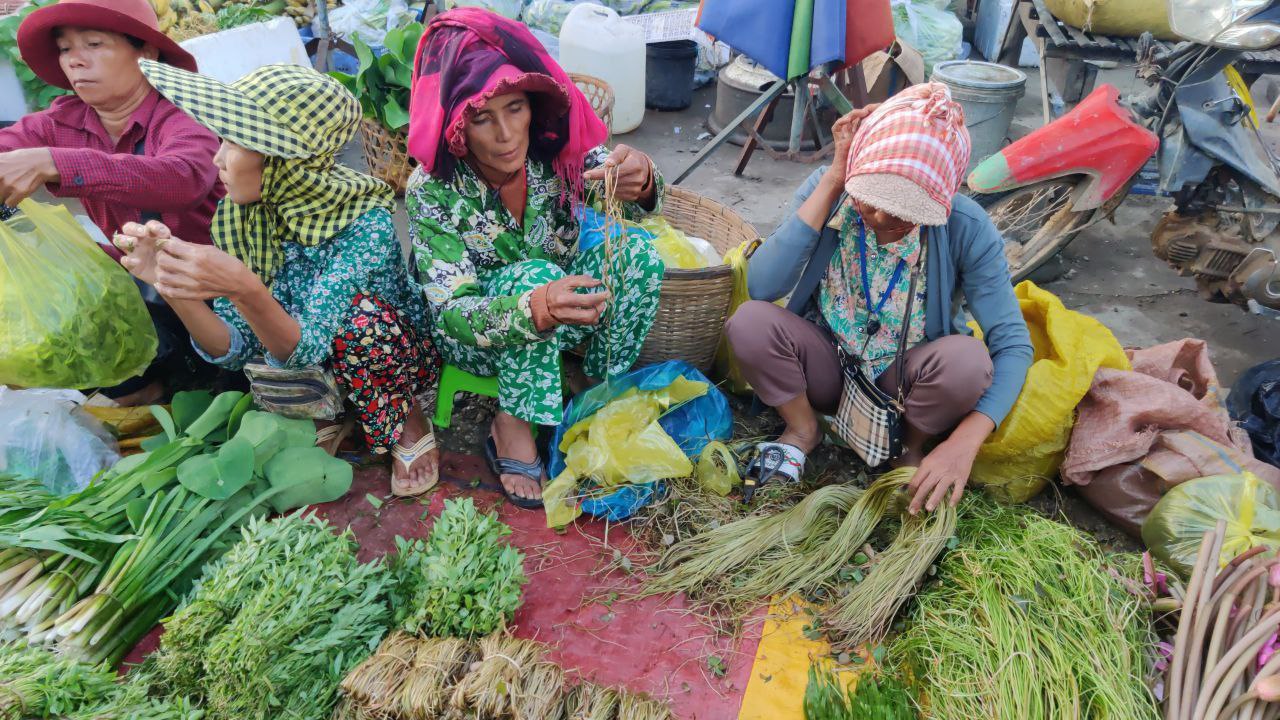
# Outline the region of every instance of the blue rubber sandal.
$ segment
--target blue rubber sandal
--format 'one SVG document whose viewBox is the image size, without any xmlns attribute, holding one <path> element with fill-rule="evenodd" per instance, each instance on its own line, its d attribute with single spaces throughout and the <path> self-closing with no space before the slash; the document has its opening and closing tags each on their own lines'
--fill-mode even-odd
<svg viewBox="0 0 1280 720">
<path fill-rule="evenodd" d="M 541 460 L 533 462 L 524 462 L 506 458 L 498 457 L 495 442 L 491 435 L 486 439 L 485 452 L 486 460 L 490 469 L 498 479 L 504 494 L 509 502 L 519 508 L 529 510 L 542 509 L 544 505 L 541 498 L 528 498 L 513 494 L 501 482 L 501 475 L 515 475 L 527 478 L 536 482 L 541 490 L 543 486 L 544 467 Z"/>
</svg>

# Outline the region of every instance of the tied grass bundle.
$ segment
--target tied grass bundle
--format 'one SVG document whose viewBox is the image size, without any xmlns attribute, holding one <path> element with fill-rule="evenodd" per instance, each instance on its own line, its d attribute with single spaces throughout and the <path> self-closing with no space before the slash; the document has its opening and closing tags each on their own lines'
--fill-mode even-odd
<svg viewBox="0 0 1280 720">
<path fill-rule="evenodd" d="M 565 673 L 563 669 L 551 662 L 539 662 L 521 676 L 514 684 L 511 694 L 511 713 L 514 720 L 561 720 L 564 716 L 564 695 Z"/>
<path fill-rule="evenodd" d="M 99 704 L 87 706 L 66 716 L 63 720 L 205 720 L 206 715 L 199 705 L 186 697 L 162 698 L 148 697 L 146 682 L 135 682 L 132 672 L 128 681 L 116 687 L 116 691 L 107 699 Z"/>
<path fill-rule="evenodd" d="M 446 500 L 444 510 L 436 521 L 426 543 L 397 540 L 399 552 L 391 561 L 391 569 L 398 581 L 392 592 L 392 606 L 397 608 L 396 625 L 406 632 L 439 637 L 479 638 L 494 632 L 510 621 L 521 602 L 521 588 L 527 581 L 522 566 L 524 555 L 503 540 L 512 531 L 492 514 L 480 514 L 470 498 Z"/>
<path fill-rule="evenodd" d="M 481 661 L 472 665 L 470 672 L 460 680 L 454 690 L 450 703 L 456 710 L 474 710 L 479 716 L 494 717 L 504 716 L 510 711 L 513 690 L 522 677 L 543 660 L 546 647 L 534 641 L 515 638 L 503 633 L 496 633 L 481 639 L 480 644 Z"/>
<path fill-rule="evenodd" d="M 412 664 L 403 683 L 397 703 L 398 716 L 407 720 L 435 720 L 448 702 L 453 687 L 470 665 L 474 650 L 471 642 L 458 638 L 426 638 L 418 641 Z"/>
<path fill-rule="evenodd" d="M 620 700 L 618 690 L 588 682 L 583 682 L 572 692 L 566 702 L 566 709 L 569 720 L 615 720 Z"/>
<path fill-rule="evenodd" d="M 880 639 L 888 630 L 901 606 L 913 595 L 917 586 L 954 535 L 957 522 L 957 510 L 945 501 L 934 511 L 904 518 L 900 529 L 889 547 L 878 556 L 864 579 L 853 587 L 849 593 L 838 599 L 824 616 L 824 623 L 837 651 L 852 651 L 865 642 Z M 910 467 L 899 479 L 908 482 L 915 472 Z"/>
<path fill-rule="evenodd" d="M 97 702 L 111 694 L 115 686 L 115 673 L 105 668 L 92 666 L 66 658 L 59 658 L 48 650 L 24 646 L 20 643 L 7 643 L 0 646 L 0 720 L 20 720 L 31 717 L 45 717 L 67 714 L 90 702 Z"/>
<path fill-rule="evenodd" d="M 341 684 L 341 691 L 371 712 L 382 710 L 398 700 L 401 691 L 409 676 L 419 645 L 418 639 L 405 633 L 395 632 L 385 640 L 373 654 L 348 674 Z"/>
<path fill-rule="evenodd" d="M 618 695 L 618 703 L 617 720 L 675 720 L 668 705 L 653 699 L 646 695 L 627 691 L 620 691 Z"/>
<path fill-rule="evenodd" d="M 999 506 L 972 496 L 961 507 L 958 544 L 939 565 L 938 582 L 921 592 L 904 631 L 889 648 L 890 658 L 905 662 L 919 688 L 928 694 L 929 717 L 941 720 L 982 719 L 1055 720 L 1063 717 L 1124 720 L 1154 719 L 1157 707 L 1144 681 L 1145 656 L 1155 641 L 1141 601 L 1104 565 L 1096 544 L 1080 531 L 1027 510 Z"/>
<path fill-rule="evenodd" d="M 828 666 L 815 664 L 810 666 L 807 685 L 803 701 L 804 720 L 917 720 L 919 716 L 914 704 L 906 688 L 896 679 L 886 676 L 859 676 L 855 689 L 847 690 L 838 677 Z"/>
<path fill-rule="evenodd" d="M 771 515 L 749 517 L 690 538 L 671 547 L 651 570 L 645 589 L 646 594 L 682 593 L 712 604 L 723 604 L 734 607 L 758 602 L 769 595 L 756 595 L 760 587 L 774 584 L 770 575 L 778 563 L 788 563 L 801 548 L 820 546 L 833 536 L 840 527 L 841 518 L 856 505 L 864 491 L 845 485 L 829 485 L 814 491 L 789 510 Z M 851 554 L 857 550 L 855 546 L 846 550 Z"/>
</svg>

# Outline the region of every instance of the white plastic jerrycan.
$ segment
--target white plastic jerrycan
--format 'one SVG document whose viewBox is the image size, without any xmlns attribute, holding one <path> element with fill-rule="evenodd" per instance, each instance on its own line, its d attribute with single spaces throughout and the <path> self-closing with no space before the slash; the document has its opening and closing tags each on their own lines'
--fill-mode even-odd
<svg viewBox="0 0 1280 720">
<path fill-rule="evenodd" d="M 560 34 L 560 63 L 567 72 L 594 76 L 608 82 L 615 95 L 612 133 L 619 134 L 630 132 L 642 124 L 645 108 L 645 87 L 646 47 L 643 30 L 639 26 L 626 22 L 612 9 L 592 3 L 583 3 L 575 6 L 564 21 Z"/>
</svg>

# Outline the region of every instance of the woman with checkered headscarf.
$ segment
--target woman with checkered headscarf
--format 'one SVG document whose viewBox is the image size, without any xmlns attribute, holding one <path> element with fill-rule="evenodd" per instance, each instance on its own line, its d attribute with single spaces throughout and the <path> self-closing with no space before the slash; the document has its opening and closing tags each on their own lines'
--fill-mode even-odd
<svg viewBox="0 0 1280 720">
<path fill-rule="evenodd" d="M 143 73 L 161 94 L 223 139 L 215 161 L 228 193 L 212 220 L 213 247 L 184 243 L 159 222 L 126 225 L 116 244 L 128 254 L 122 263 L 137 277 L 157 287 L 190 331 L 195 348 L 207 361 L 229 368 L 247 367 L 256 398 L 266 407 L 288 407 L 290 398 L 319 396 L 305 404 L 293 402 L 294 414 L 321 417 L 344 400 L 356 410 L 346 424 L 321 428 L 316 441 L 336 449 L 348 428 L 357 423 L 373 452 L 393 454 L 392 491 L 400 495 L 417 495 L 431 488 L 438 479 L 438 450 L 419 398 L 435 386 L 439 362 L 425 325 L 426 310 L 408 274 L 392 218 L 393 192 L 385 183 L 340 165 L 335 155 L 353 138 L 362 114 L 358 101 L 337 81 L 310 68 L 291 65 L 266 66 L 229 85 L 166 65 L 143 60 Z M 341 398 L 325 397 L 328 386 Z"/>
<path fill-rule="evenodd" d="M 901 387 L 905 430 L 903 454 L 890 462 L 897 466 L 917 466 L 910 511 L 934 510 L 940 502 L 958 503 L 980 446 L 997 427 L 1018 398 L 1034 353 L 1012 286 L 1001 237 L 982 208 L 958 192 L 970 156 L 970 142 L 961 110 L 944 85 L 933 83 L 911 87 L 885 103 L 859 110 L 837 121 L 835 163 L 814 173 L 796 194 L 792 212 L 750 259 L 749 288 L 753 300 L 742 305 L 727 324 L 726 332 L 744 376 L 764 403 L 777 409 L 788 426 L 778 441 L 760 444 L 747 484 L 761 484 L 771 476 L 793 481 L 802 474 L 806 456 L 821 440 L 817 414 L 836 412 L 845 382 L 842 362 L 853 363 L 885 393 L 894 397 Z M 983 341 L 973 338 L 962 310 L 968 309 L 983 331 Z M 791 295 L 786 308 L 772 302 Z M 896 357 L 905 333 L 905 356 Z"/>
</svg>

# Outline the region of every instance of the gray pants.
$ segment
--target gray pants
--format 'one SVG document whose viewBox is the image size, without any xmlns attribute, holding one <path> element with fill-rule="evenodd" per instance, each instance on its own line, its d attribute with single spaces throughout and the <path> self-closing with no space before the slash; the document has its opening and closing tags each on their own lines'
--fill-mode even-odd
<svg viewBox="0 0 1280 720">
<path fill-rule="evenodd" d="M 766 406 L 777 407 L 806 394 L 811 406 L 820 413 L 831 414 L 838 408 L 843 382 L 835 342 L 827 330 L 769 302 L 751 301 L 741 305 L 726 325 L 727 336 L 743 375 Z M 992 382 L 993 364 L 985 344 L 973 337 L 955 334 L 919 345 L 907 352 L 900 364 L 896 362 L 877 378 L 877 386 L 889 393 L 896 393 L 900 373 L 905 373 L 905 413 L 908 423 L 932 437 L 951 431 L 972 410 Z"/>
</svg>

